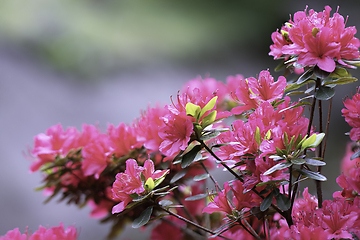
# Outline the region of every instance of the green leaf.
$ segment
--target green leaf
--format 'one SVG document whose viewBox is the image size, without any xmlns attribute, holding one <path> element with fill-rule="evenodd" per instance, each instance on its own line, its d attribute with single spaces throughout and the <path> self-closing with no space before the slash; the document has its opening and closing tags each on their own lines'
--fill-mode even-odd
<svg viewBox="0 0 360 240">
<path fill-rule="evenodd" d="M 132 226 L 134 228 L 138 228 L 145 225 L 150 219 L 150 217 L 153 211 L 153 206 L 150 206 L 141 213 L 140 216 L 133 221 Z"/>
<path fill-rule="evenodd" d="M 277 203 L 277 207 L 278 206 L 280 210 L 285 211 L 286 211 L 290 208 L 291 204 L 291 202 L 289 198 L 285 195 L 280 193 L 281 194 L 276 195 L 275 198 Z"/>
<path fill-rule="evenodd" d="M 339 85 L 346 84 L 354 82 L 358 80 L 357 78 L 353 77 L 341 77 L 343 78 L 339 78 L 335 80 L 331 81 L 324 82 L 323 86 L 324 85 L 334 84 Z"/>
<path fill-rule="evenodd" d="M 218 136 L 223 132 L 219 131 L 216 131 L 216 129 L 212 130 L 203 132 L 200 138 L 201 140 L 206 141 L 214 138 Z"/>
<path fill-rule="evenodd" d="M 307 80 L 304 82 L 300 84 L 295 83 L 287 85 L 285 88 L 285 92 L 292 91 L 290 90 L 295 90 L 303 86 L 309 82 L 311 81 L 315 81 L 311 79 L 310 79 L 308 80 Z"/>
<path fill-rule="evenodd" d="M 343 59 L 344 62 L 350 65 L 359 67 L 360 65 L 360 59 L 359 58 L 355 59 L 347 60 Z"/>
<path fill-rule="evenodd" d="M 261 143 L 261 138 L 260 131 L 259 127 L 256 127 L 255 134 L 255 140 L 256 142 L 260 147 Z"/>
<path fill-rule="evenodd" d="M 316 66 L 315 68 L 314 66 L 314 72 L 315 76 L 321 79 L 323 79 L 329 76 L 330 74 L 330 72 L 327 72 L 323 70 Z"/>
<path fill-rule="evenodd" d="M 217 100 L 219 98 L 216 96 L 212 98 L 201 110 L 199 117 L 200 118 L 208 111 L 214 108 Z"/>
<path fill-rule="evenodd" d="M 315 133 L 308 138 L 302 143 L 302 147 L 301 149 L 302 151 L 310 146 L 314 143 L 315 143 L 316 139 L 316 135 Z"/>
<path fill-rule="evenodd" d="M 199 175 L 198 175 L 193 178 L 194 181 L 199 181 L 209 178 L 210 175 L 207 173 Z"/>
<path fill-rule="evenodd" d="M 314 72 L 313 69 L 314 68 L 310 68 L 301 75 L 299 77 L 297 81 L 296 80 L 296 84 L 299 84 L 297 85 L 304 83 L 312 77 Z"/>
<path fill-rule="evenodd" d="M 327 86 L 320 86 L 315 93 L 315 98 L 319 100 L 328 100 L 332 98 L 335 94 L 335 90 L 334 89 Z"/>
<path fill-rule="evenodd" d="M 181 171 L 176 173 L 172 178 L 170 181 L 170 184 L 172 184 L 176 182 L 182 178 L 187 174 L 188 170 L 189 169 L 185 169 Z"/>
<path fill-rule="evenodd" d="M 293 91 L 288 93 L 287 92 L 286 96 L 290 96 L 303 94 L 306 92 L 304 91 Z"/>
<path fill-rule="evenodd" d="M 255 186 L 258 187 L 266 185 L 270 185 L 285 181 L 287 182 L 287 180 L 285 179 L 281 179 L 279 180 L 275 180 L 264 182 L 259 183 Z"/>
<path fill-rule="evenodd" d="M 351 77 L 351 74 L 344 68 L 340 67 L 336 67 L 334 71 L 328 76 L 330 77 L 335 78 L 339 79 L 337 78 L 347 77 Z"/>
<path fill-rule="evenodd" d="M 353 154 L 352 155 L 350 159 L 351 160 L 353 160 L 359 157 L 360 157 L 360 148 L 358 151 Z"/>
<path fill-rule="evenodd" d="M 312 105 L 311 103 L 304 101 L 303 102 L 299 102 L 296 104 L 283 109 L 279 111 L 279 113 L 283 112 L 287 110 L 292 109 L 305 105 Z"/>
<path fill-rule="evenodd" d="M 181 167 L 184 168 L 188 167 L 192 162 L 198 158 L 201 158 L 201 154 L 200 152 L 202 148 L 202 146 L 200 145 L 195 145 L 190 151 L 183 155 L 181 163 Z"/>
<path fill-rule="evenodd" d="M 154 181 L 150 176 L 145 183 L 144 186 L 145 190 L 149 191 L 153 190 L 155 186 Z"/>
<path fill-rule="evenodd" d="M 158 204 L 161 206 L 165 207 L 169 206 L 173 204 L 173 202 L 169 200 L 161 200 L 161 202 L 160 200 Z"/>
<path fill-rule="evenodd" d="M 277 72 L 285 68 L 287 66 L 284 64 L 285 60 L 284 60 L 276 66 L 274 70 L 276 72 Z"/>
<path fill-rule="evenodd" d="M 194 201 L 198 200 L 203 199 L 209 196 L 207 193 L 203 193 L 201 194 L 195 195 L 185 198 L 185 201 Z"/>
<path fill-rule="evenodd" d="M 311 171 L 304 169 L 296 169 L 296 171 L 305 176 L 315 180 L 322 181 L 327 181 L 327 178 L 319 173 Z"/>
<path fill-rule="evenodd" d="M 260 206 L 260 209 L 262 212 L 267 210 L 271 205 L 273 200 L 274 192 L 270 192 L 264 199 Z"/>
<path fill-rule="evenodd" d="M 215 121 L 217 115 L 217 111 L 215 110 L 214 110 L 202 119 L 202 124 L 200 125 L 204 128 L 211 124 Z"/>
<path fill-rule="evenodd" d="M 269 169 L 264 173 L 262 174 L 264 175 L 268 175 L 276 171 L 284 169 L 289 167 L 293 164 L 290 162 L 281 162 L 283 163 L 279 163 L 275 165 Z"/>
<path fill-rule="evenodd" d="M 318 146 L 321 142 L 325 135 L 325 133 L 320 133 L 318 134 L 314 134 L 316 135 L 316 139 L 315 139 L 314 143 L 310 144 L 307 148 L 314 148 Z"/>
<path fill-rule="evenodd" d="M 293 164 L 300 165 L 304 164 L 306 162 L 305 159 L 298 158 L 296 159 L 291 159 L 291 161 Z"/>
<path fill-rule="evenodd" d="M 189 101 L 186 105 L 186 114 L 194 117 L 197 119 L 201 118 L 199 117 L 199 113 L 201 112 L 201 107 L 190 102 Z"/>
<path fill-rule="evenodd" d="M 223 146 L 232 145 L 240 144 L 240 142 L 228 142 L 230 143 L 226 143 L 216 144 L 210 147 L 213 148 L 218 148 Z"/>
<path fill-rule="evenodd" d="M 306 158 L 308 159 L 304 159 L 308 165 L 315 166 L 323 166 L 327 164 L 323 161 L 318 160 L 310 158 Z"/>
</svg>

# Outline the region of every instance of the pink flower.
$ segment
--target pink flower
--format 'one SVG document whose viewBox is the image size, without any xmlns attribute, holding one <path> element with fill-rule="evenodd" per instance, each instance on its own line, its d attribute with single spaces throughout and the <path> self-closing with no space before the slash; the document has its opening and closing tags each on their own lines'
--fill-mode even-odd
<svg viewBox="0 0 360 240">
<path fill-rule="evenodd" d="M 336 64 L 335 63 L 334 58 L 339 55 L 341 47 L 340 43 L 332 42 L 331 35 L 331 29 L 327 28 L 328 27 L 323 27 L 314 37 L 312 33 L 309 33 L 305 35 L 303 40 L 305 44 L 305 47 L 308 51 L 300 54 L 297 62 L 304 66 L 312 66 L 317 65 L 321 69 L 327 72 L 334 72 Z"/>
<path fill-rule="evenodd" d="M 126 155 L 130 153 L 130 151 L 137 147 L 141 147 L 141 143 L 138 142 L 137 139 L 136 133 L 134 128 L 129 126 L 124 123 L 120 123 L 117 128 L 111 124 L 109 125 L 107 130 L 109 137 L 109 143 L 112 149 L 110 154 L 114 154 L 116 158 L 119 158 Z"/>
<path fill-rule="evenodd" d="M 160 129 L 159 134 L 160 138 L 163 139 L 159 147 L 160 152 L 169 157 L 173 157 L 181 151 L 186 149 L 189 143 L 191 134 L 193 133 L 193 126 L 192 121 L 187 118 L 182 116 L 178 116 L 170 114 L 163 118 L 165 126 Z"/>
<path fill-rule="evenodd" d="M 16 229 L 11 230 L 6 233 L 6 235 L 2 236 L 0 236 L 0 240 L 26 240 L 28 239 L 28 235 L 26 234 L 21 234 L 19 230 L 19 228 L 14 228 Z"/>
<path fill-rule="evenodd" d="M 254 206 L 259 206 L 262 200 L 257 195 L 250 191 L 244 193 L 245 189 L 242 182 L 239 180 L 232 182 L 232 186 L 231 189 L 234 193 L 233 202 L 235 206 L 236 210 L 240 211 L 244 208 L 250 208 Z"/>
<path fill-rule="evenodd" d="M 248 83 L 248 85 L 251 90 L 250 98 L 255 99 L 261 102 L 271 102 L 277 99 L 279 99 L 283 96 L 286 85 L 287 85 L 285 77 L 281 76 L 278 78 L 277 82 L 274 82 L 274 78 L 271 76 L 269 71 L 267 70 L 263 70 L 265 71 L 261 71 L 259 75 L 258 80 L 254 78 L 249 78 L 247 79 Z"/>
<path fill-rule="evenodd" d="M 344 101 L 344 104 L 345 108 L 340 112 L 342 112 L 346 122 L 352 127 L 353 127 L 350 132 L 350 136 L 351 140 L 356 141 L 360 140 L 360 94 L 359 92 L 360 88 L 358 88 L 356 93 L 353 97 L 352 99 L 348 98 Z"/>
<path fill-rule="evenodd" d="M 64 156 L 68 153 L 72 145 L 78 134 L 77 130 L 74 128 L 68 128 L 65 132 L 62 127 L 60 123 L 47 129 L 45 134 L 41 133 L 34 137 L 34 147 L 32 151 L 32 155 L 38 159 L 31 164 L 30 168 L 31 172 L 37 171 L 43 165 L 49 162 L 53 162 L 55 160 L 55 156 L 59 155 Z"/>
<path fill-rule="evenodd" d="M 202 212 L 205 213 L 209 213 L 218 212 L 216 211 L 224 212 L 228 214 L 232 214 L 232 209 L 229 204 L 227 197 L 227 193 L 230 191 L 230 187 L 228 182 L 225 182 L 224 185 L 224 189 L 221 191 L 217 193 L 219 194 L 215 197 L 211 197 L 211 199 L 212 201 L 204 208 Z"/>
<path fill-rule="evenodd" d="M 346 146 L 345 156 L 342 158 L 341 165 L 341 171 L 344 175 L 348 176 L 351 169 L 360 167 L 360 157 L 352 160 L 350 160 L 352 155 L 357 151 L 359 150 L 357 145 L 352 142 L 348 142 Z"/>
<path fill-rule="evenodd" d="M 270 103 L 277 99 L 282 98 L 286 85 L 287 85 L 285 77 L 281 76 L 279 77 L 277 82 L 274 82 L 274 78 L 270 74 L 269 70 L 265 70 L 260 72 L 258 79 L 251 77 L 244 80 L 240 82 L 240 85 L 232 95 L 233 99 L 241 105 L 232 109 L 231 112 L 234 114 L 240 114 L 244 111 L 255 109 L 263 102 L 268 102 Z"/>
<path fill-rule="evenodd" d="M 107 135 L 103 134 L 99 134 L 97 140 L 89 144 L 82 149 L 82 153 L 83 159 L 81 167 L 85 176 L 93 175 L 98 179 L 101 173 L 106 167 L 110 161 L 111 156 L 111 152 L 109 139 Z"/>
<path fill-rule="evenodd" d="M 339 197 L 348 199 L 352 199 L 360 194 L 360 168 L 358 167 L 354 167 L 354 168 L 349 169 L 348 176 L 344 175 L 343 174 L 337 177 L 336 181 L 341 188 L 343 188 L 342 192 L 336 192 L 334 193 L 334 197 Z"/>
<path fill-rule="evenodd" d="M 145 160 L 144 167 L 138 166 L 136 160 L 132 159 L 128 159 L 126 162 L 126 169 L 124 173 L 118 173 L 112 187 L 112 199 L 121 203 L 114 206 L 111 213 L 118 213 L 123 211 L 127 205 L 127 204 L 131 202 L 133 198 L 130 195 L 135 193 L 139 195 L 143 194 L 145 191 L 144 185 L 147 180 L 151 177 L 153 180 L 157 179 L 161 177 L 169 172 L 168 170 L 158 171 L 154 171 L 154 165 L 152 160 Z M 145 182 L 140 179 L 142 174 L 145 178 Z"/>
<path fill-rule="evenodd" d="M 274 56 L 274 59 L 284 57 L 285 59 L 294 58 L 298 66 L 311 66 L 317 66 L 321 69 L 328 72 L 334 71 L 336 64 L 335 60 L 340 64 L 348 66 L 342 59 L 353 59 L 359 57 L 359 49 L 360 43 L 358 39 L 353 36 L 356 32 L 355 27 L 351 27 L 345 28 L 344 18 L 337 12 L 330 17 L 331 8 L 327 5 L 324 11 L 318 13 L 311 9 L 307 14 L 307 9 L 295 13 L 293 18 L 281 28 L 281 34 L 277 31 L 272 34 L 272 39 L 274 44 L 270 46 L 270 55 Z"/>
<path fill-rule="evenodd" d="M 6 235 L 0 237 L 0 240 L 76 240 L 78 236 L 76 228 L 74 226 L 70 226 L 66 229 L 64 229 L 64 225 L 60 222 L 60 226 L 54 227 L 48 229 L 44 227 L 40 226 L 39 225 L 39 229 L 32 234 L 28 234 L 27 229 L 25 234 L 21 234 L 18 228 L 13 229 L 15 230 L 8 231 Z"/>
<path fill-rule="evenodd" d="M 161 106 L 157 106 L 153 108 L 149 107 L 146 112 L 143 112 L 141 116 L 135 123 L 135 129 L 136 133 L 137 141 L 143 143 L 144 147 L 149 150 L 154 152 L 159 151 L 159 147 L 163 139 L 161 139 L 158 133 L 161 128 L 165 126 L 164 120 L 162 120 L 165 115 L 169 114 L 169 110 Z"/>
</svg>

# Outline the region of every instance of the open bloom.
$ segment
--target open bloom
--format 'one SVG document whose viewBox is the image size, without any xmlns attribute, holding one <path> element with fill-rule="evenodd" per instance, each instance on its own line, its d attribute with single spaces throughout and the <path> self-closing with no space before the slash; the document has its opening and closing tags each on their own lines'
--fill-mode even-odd
<svg viewBox="0 0 360 240">
<path fill-rule="evenodd" d="M 359 92 L 360 88 L 358 88 L 356 94 L 351 98 L 347 98 L 344 102 L 344 104 L 345 108 L 340 112 L 342 112 L 346 122 L 352 127 L 353 127 L 350 132 L 350 137 L 353 141 L 357 141 L 360 140 L 360 94 Z"/>
<path fill-rule="evenodd" d="M 145 160 L 144 167 L 138 166 L 138 165 L 135 159 L 130 159 L 126 161 L 126 169 L 124 173 L 119 173 L 116 175 L 116 179 L 113 185 L 112 190 L 113 200 L 121 202 L 114 206 L 111 213 L 118 213 L 123 211 L 127 205 L 127 204 L 131 202 L 133 198 L 129 195 L 135 194 L 140 195 L 145 192 L 145 188 L 144 184 L 150 177 L 154 180 L 159 178 L 168 173 L 168 170 L 159 170 L 155 171 L 154 166 L 152 160 Z M 146 180 L 142 182 L 141 176 L 142 174 Z"/>
<path fill-rule="evenodd" d="M 44 227 L 40 226 L 39 229 L 32 234 L 29 234 L 26 230 L 25 234 L 21 234 L 18 228 L 13 229 L 15 230 L 8 231 L 6 235 L 4 236 L 0 236 L 0 240 L 76 240 L 78 235 L 77 232 L 76 228 L 74 226 L 70 226 L 66 229 L 65 229 L 63 224 L 61 223 L 60 222 L 60 226 L 48 228 L 48 229 Z"/>
<path fill-rule="evenodd" d="M 359 49 L 360 43 L 358 39 L 353 36 L 356 32 L 355 27 L 349 27 L 345 28 L 345 22 L 344 17 L 337 12 L 330 16 L 331 8 L 327 5 L 324 11 L 318 13 L 311 8 L 307 13 L 307 9 L 295 13 L 293 18 L 281 28 L 280 32 L 277 31 L 272 34 L 272 39 L 274 44 L 270 46 L 271 51 L 269 55 L 274 56 L 274 59 L 283 58 L 288 59 L 293 57 L 298 66 L 303 67 L 308 67 L 317 66 L 321 69 L 327 72 L 333 72 L 337 63 L 348 66 L 342 59 L 353 59 L 359 57 Z"/>
</svg>

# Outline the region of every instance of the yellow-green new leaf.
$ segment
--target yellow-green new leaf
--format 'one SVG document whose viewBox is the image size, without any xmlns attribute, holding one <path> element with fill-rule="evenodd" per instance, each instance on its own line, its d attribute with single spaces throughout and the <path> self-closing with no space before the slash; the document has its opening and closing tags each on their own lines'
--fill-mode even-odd
<svg viewBox="0 0 360 240">
<path fill-rule="evenodd" d="M 192 103 L 191 104 L 190 102 L 186 104 L 186 114 L 194 117 L 197 119 L 200 118 L 199 115 L 199 114 L 201 111 L 201 107 Z"/>
<path fill-rule="evenodd" d="M 214 108 L 217 101 L 217 98 L 219 97 L 216 96 L 214 97 L 202 108 L 200 113 L 199 118 L 201 118 L 205 113 L 206 112 Z"/>
</svg>

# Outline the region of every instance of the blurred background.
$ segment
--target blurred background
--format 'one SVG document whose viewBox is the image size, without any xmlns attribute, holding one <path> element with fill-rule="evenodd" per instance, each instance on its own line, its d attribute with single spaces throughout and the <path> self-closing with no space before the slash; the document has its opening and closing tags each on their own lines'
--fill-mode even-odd
<svg viewBox="0 0 360 240">
<path fill-rule="evenodd" d="M 41 193 L 33 190 L 41 184 L 40 173 L 29 174 L 30 161 L 24 156 L 32 145 L 33 137 L 60 122 L 64 127 L 73 126 L 80 128 L 82 123 L 97 124 L 104 130 L 108 123 L 131 122 L 150 103 L 168 103 L 170 95 L 175 95 L 185 82 L 198 76 L 208 76 L 224 81 L 228 75 L 242 74 L 246 77 L 255 76 L 262 70 L 269 69 L 274 76 L 281 74 L 273 71 L 278 62 L 268 55 L 272 32 L 289 19 L 289 15 L 306 8 L 307 1 L 274 0 L 234 1 L 185 0 L 181 1 L 141 0 L 136 1 L 84 0 L 73 1 L 39 0 L 28 1 L 14 0 L 0 0 L 0 164 L 1 168 L 0 183 L 0 236 L 17 227 L 23 232 L 26 226 L 35 231 L 40 226 L 57 226 L 61 221 L 67 226 L 74 224 L 81 231 L 79 239 L 104 239 L 109 231 L 109 224 L 99 224 L 98 220 L 88 218 L 89 208 L 82 209 L 53 201 L 43 206 L 45 198 Z M 339 189 L 335 180 L 340 171 L 339 166 L 348 137 L 343 134 L 351 129 L 340 115 L 343 98 L 355 92 L 356 83 L 338 87 L 334 102 L 329 145 L 326 153 L 328 165 L 322 170 L 329 180 L 323 185 L 326 199 L 332 198 L 332 192 Z M 360 26 L 359 1 L 314 1 L 308 7 L 321 12 L 325 5 L 330 5 L 334 11 L 340 5 L 339 13 L 345 16 L 349 15 L 347 26 Z M 119 239 L 130 239 L 135 234 L 129 227 Z M 146 239 L 147 233 L 136 231 L 137 239 Z M 354 77 L 360 77 L 360 71 L 353 71 Z"/>
</svg>

